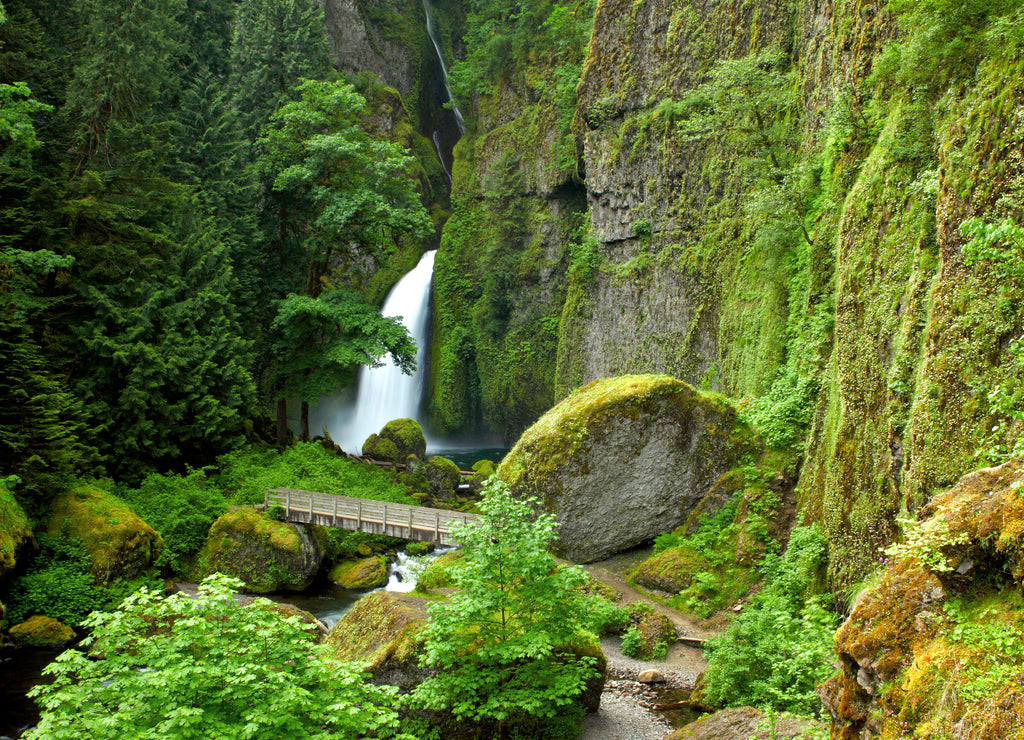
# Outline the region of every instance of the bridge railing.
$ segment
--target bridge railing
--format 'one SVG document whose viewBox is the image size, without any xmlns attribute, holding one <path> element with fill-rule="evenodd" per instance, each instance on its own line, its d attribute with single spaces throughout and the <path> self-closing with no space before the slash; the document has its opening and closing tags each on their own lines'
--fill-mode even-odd
<svg viewBox="0 0 1024 740">
<path fill-rule="evenodd" d="M 282 506 L 288 521 L 328 526 L 444 545 L 454 544 L 451 533 L 453 525 L 467 523 L 477 518 L 474 514 L 348 497 L 294 489 L 278 488 L 265 490 L 265 505 L 268 510 L 275 505 Z"/>
</svg>

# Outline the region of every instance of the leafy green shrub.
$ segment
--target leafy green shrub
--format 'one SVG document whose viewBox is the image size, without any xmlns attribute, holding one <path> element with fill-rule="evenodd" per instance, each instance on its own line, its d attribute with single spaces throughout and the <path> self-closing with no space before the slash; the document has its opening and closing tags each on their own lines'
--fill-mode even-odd
<svg viewBox="0 0 1024 740">
<path fill-rule="evenodd" d="M 115 581 L 106 586 L 97 586 L 91 571 L 92 561 L 80 542 L 66 536 L 41 533 L 38 537 L 39 551 L 24 574 L 13 582 L 5 602 L 7 609 L 7 622 L 14 625 L 33 615 L 45 615 L 71 626 L 81 625 L 91 611 L 109 608 L 142 586 L 158 586 L 162 583 L 155 573 L 146 574 L 134 579 Z"/>
<path fill-rule="evenodd" d="M 623 654 L 630 657 L 639 658 L 643 649 L 645 646 L 645 642 L 636 626 L 630 626 L 623 636 L 621 644 L 621 650 Z"/>
<path fill-rule="evenodd" d="M 279 453 L 274 450 L 250 448 L 225 455 L 218 459 L 220 471 L 215 481 L 232 502 L 242 504 L 258 504 L 263 502 L 265 489 L 283 487 L 407 504 L 414 503 L 402 487 L 392 482 L 387 473 L 373 466 L 359 463 L 329 452 L 316 443 L 298 443 Z"/>
<path fill-rule="evenodd" d="M 765 706 L 806 715 L 820 714 L 822 706 L 814 688 L 833 672 L 832 638 L 837 617 L 823 606 L 822 597 L 815 593 L 820 573 L 826 559 L 826 539 L 816 526 L 794 528 L 785 555 L 767 557 L 763 566 L 765 585 L 743 612 L 733 620 L 726 632 L 705 644 L 708 663 L 701 699 L 717 705 L 732 706 Z"/>
<path fill-rule="evenodd" d="M 485 489 L 481 518 L 456 529 L 456 539 L 462 544 L 463 560 L 451 569 L 458 588 L 447 601 L 430 605 L 422 663 L 438 672 L 417 686 L 410 698 L 414 708 L 450 711 L 457 721 L 510 727 L 556 717 L 577 701 L 596 675 L 596 657 L 565 651 L 586 629 L 586 596 L 579 590 L 586 578 L 580 568 L 559 568 L 547 549 L 557 526 L 551 514 L 536 512 L 536 499 L 515 499 L 504 482 L 492 478 Z M 562 736 L 579 736 L 577 729 Z"/>
<path fill-rule="evenodd" d="M 167 566 L 177 573 L 183 572 L 184 560 L 198 552 L 204 545 L 211 525 L 228 509 L 228 503 L 222 492 L 208 483 L 206 476 L 208 468 L 190 471 L 185 476 L 149 474 L 136 489 L 123 488 L 118 491 L 119 495 L 138 514 L 162 535 L 165 548 L 156 565 Z"/>
<path fill-rule="evenodd" d="M 600 597 L 595 597 L 588 611 L 590 622 L 589 629 L 601 637 L 621 633 L 629 626 L 630 611 L 626 608 Z"/>
<path fill-rule="evenodd" d="M 131 737 L 280 737 L 329 738 L 393 737 L 397 732 L 397 715 L 389 706 L 396 690 L 369 684 L 355 666 L 338 662 L 310 638 L 311 627 L 295 617 L 283 617 L 263 599 L 237 605 L 232 594 L 242 583 L 219 575 L 204 580 L 195 599 L 179 594 L 164 598 L 152 590 L 142 590 L 111 613 L 93 613 L 85 623 L 93 632 L 87 643 L 94 644 L 103 658 L 95 660 L 78 651 L 65 652 L 44 671 L 57 677 L 54 683 L 40 685 L 30 693 L 45 707 L 39 725 L 24 736 L 30 740 L 68 740 L 86 737 L 109 740 Z"/>
</svg>

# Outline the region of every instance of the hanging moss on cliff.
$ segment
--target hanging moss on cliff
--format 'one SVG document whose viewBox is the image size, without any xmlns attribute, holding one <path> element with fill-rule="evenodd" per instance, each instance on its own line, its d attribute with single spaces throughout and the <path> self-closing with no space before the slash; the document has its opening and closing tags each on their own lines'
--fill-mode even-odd
<svg viewBox="0 0 1024 740">
<path fill-rule="evenodd" d="M 18 479 L 0 479 L 0 579 L 14 570 L 18 553 L 25 544 L 31 541 L 32 531 L 27 517 L 11 491 L 12 484 Z"/>
</svg>

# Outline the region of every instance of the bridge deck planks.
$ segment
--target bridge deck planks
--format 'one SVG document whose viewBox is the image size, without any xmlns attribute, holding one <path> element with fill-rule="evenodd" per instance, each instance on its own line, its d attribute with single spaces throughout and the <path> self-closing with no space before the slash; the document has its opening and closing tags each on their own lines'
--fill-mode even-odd
<svg viewBox="0 0 1024 740">
<path fill-rule="evenodd" d="M 285 520 L 297 523 L 309 523 L 433 543 L 441 545 L 452 544 L 451 525 L 470 522 L 479 516 L 460 512 L 370 500 L 285 488 L 265 490 L 265 505 L 268 509 L 275 504 L 285 508 Z"/>
</svg>

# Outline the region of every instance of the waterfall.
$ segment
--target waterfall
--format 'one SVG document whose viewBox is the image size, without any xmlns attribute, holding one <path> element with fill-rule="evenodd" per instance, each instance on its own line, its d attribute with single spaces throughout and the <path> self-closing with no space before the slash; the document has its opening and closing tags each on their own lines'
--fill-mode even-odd
<svg viewBox="0 0 1024 740">
<path fill-rule="evenodd" d="M 370 434 L 379 432 L 386 422 L 398 418 L 416 418 L 421 398 L 426 354 L 425 349 L 429 322 L 428 311 L 435 250 L 425 253 L 415 268 L 404 276 L 390 291 L 382 308 L 382 316 L 399 317 L 417 345 L 416 370 L 412 376 L 406 375 L 387 356 L 383 366 L 377 368 L 363 367 L 360 372 L 358 393 L 354 412 L 349 423 L 335 440 L 347 451 L 359 453 L 363 443 Z"/>
<path fill-rule="evenodd" d="M 437 37 L 432 16 L 432 8 L 430 4 L 430 0 L 423 0 L 423 5 L 426 18 L 427 31 L 435 50 L 440 64 L 444 79 L 444 85 L 455 116 L 460 135 L 465 136 L 465 128 L 463 116 L 455 104 L 448 79 L 448 71 L 443 56 L 440 44 Z"/>
</svg>

